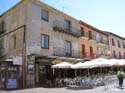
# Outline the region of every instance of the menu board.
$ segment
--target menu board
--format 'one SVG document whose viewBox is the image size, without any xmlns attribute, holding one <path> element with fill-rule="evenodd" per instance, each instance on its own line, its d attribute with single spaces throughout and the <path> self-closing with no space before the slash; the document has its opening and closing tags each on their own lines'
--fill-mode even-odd
<svg viewBox="0 0 125 93">
<path fill-rule="evenodd" d="M 7 84 L 7 88 L 17 88 L 17 68 L 15 67 L 8 67 L 8 75 Z"/>
<path fill-rule="evenodd" d="M 15 79 L 8 79 L 7 84 L 7 88 L 17 88 L 17 80 Z"/>
</svg>

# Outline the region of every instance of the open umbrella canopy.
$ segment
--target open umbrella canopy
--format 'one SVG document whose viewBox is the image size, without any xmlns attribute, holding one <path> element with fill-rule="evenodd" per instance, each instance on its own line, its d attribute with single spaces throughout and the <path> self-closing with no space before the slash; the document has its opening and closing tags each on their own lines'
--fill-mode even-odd
<svg viewBox="0 0 125 93">
<path fill-rule="evenodd" d="M 102 58 L 97 58 L 99 59 L 95 59 L 91 61 L 94 65 L 93 64 L 92 68 L 97 67 L 108 67 L 109 65 L 109 60 Z"/>
<path fill-rule="evenodd" d="M 73 69 L 77 69 L 80 68 L 81 64 L 82 65 L 84 64 L 81 62 L 78 63 L 73 65 L 72 66 Z"/>
<path fill-rule="evenodd" d="M 107 59 L 102 58 L 98 58 L 90 61 L 93 62 L 104 62 L 105 61 L 106 63 Z"/>
<path fill-rule="evenodd" d="M 55 65 L 52 65 L 52 68 L 71 68 L 72 64 L 65 62 L 60 63 Z"/>
<path fill-rule="evenodd" d="M 124 66 L 125 64 L 125 60 L 124 59 L 120 59 L 118 60 L 117 58 L 116 62 L 115 60 L 113 66 Z"/>
<path fill-rule="evenodd" d="M 109 59 L 109 65 L 112 66 L 125 66 L 125 59 Z"/>
<path fill-rule="evenodd" d="M 117 59 L 109 59 L 109 65 L 112 66 L 119 66 L 121 64 L 119 62 L 121 61 Z"/>
<path fill-rule="evenodd" d="M 81 68 L 90 68 L 95 64 L 91 63 L 93 62 L 87 61 L 83 63 L 78 67 Z"/>
<path fill-rule="evenodd" d="M 72 68 L 76 69 L 81 68 L 81 69 L 84 68 L 90 68 L 101 67 L 105 67 L 109 66 L 109 63 L 107 59 L 101 58 L 97 58 L 99 59 L 90 60 L 92 61 L 87 61 L 83 63 L 80 62 L 72 66 Z"/>
<path fill-rule="evenodd" d="M 105 67 L 109 66 L 108 60 L 103 58 L 99 58 L 97 59 L 93 59 L 95 60 L 88 61 L 84 63 L 84 67 L 89 68 L 101 67 Z"/>
<path fill-rule="evenodd" d="M 125 66 L 125 59 L 120 59 L 120 65 Z"/>
<path fill-rule="evenodd" d="M 97 58 L 99 59 L 95 59 L 90 61 L 83 62 L 85 63 L 80 62 L 76 64 L 73 65 L 69 63 L 65 62 L 60 63 L 55 65 L 52 65 L 52 68 L 68 68 L 79 69 L 90 68 L 103 67 L 116 66 L 125 66 L 125 59 L 111 59 Z"/>
</svg>

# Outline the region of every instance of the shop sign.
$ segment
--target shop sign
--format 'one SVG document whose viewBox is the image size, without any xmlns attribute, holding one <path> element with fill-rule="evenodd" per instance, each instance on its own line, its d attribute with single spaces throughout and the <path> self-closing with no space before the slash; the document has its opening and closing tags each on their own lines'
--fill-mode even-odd
<svg viewBox="0 0 125 93">
<path fill-rule="evenodd" d="M 13 57 L 13 64 L 16 65 L 22 65 L 22 57 L 20 56 L 15 56 L 17 57 Z"/>
<path fill-rule="evenodd" d="M 7 88 L 17 88 L 17 79 L 8 79 L 7 84 Z"/>
<path fill-rule="evenodd" d="M 27 66 L 28 72 L 28 74 L 33 74 L 34 72 L 34 62 L 28 62 L 28 66 L 27 64 L 28 68 Z"/>
</svg>

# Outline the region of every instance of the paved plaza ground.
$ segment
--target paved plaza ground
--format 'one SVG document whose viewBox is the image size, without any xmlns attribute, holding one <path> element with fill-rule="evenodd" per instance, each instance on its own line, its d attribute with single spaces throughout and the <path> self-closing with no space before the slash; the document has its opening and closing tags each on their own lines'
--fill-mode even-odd
<svg viewBox="0 0 125 93">
<path fill-rule="evenodd" d="M 116 84 L 111 84 L 113 85 L 110 85 L 99 87 L 92 89 L 84 89 L 80 88 L 76 87 L 78 88 L 74 87 L 69 87 L 55 88 L 41 88 L 43 87 L 28 89 L 13 91 L 0 91 L 0 93 L 125 93 L 125 89 L 120 89 L 116 88 Z M 125 86 L 125 80 L 124 82 L 124 88 Z"/>
</svg>

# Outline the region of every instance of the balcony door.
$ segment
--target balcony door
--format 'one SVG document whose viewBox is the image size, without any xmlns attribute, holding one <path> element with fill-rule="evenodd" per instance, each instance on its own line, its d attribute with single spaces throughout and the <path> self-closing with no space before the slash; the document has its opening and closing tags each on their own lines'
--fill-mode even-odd
<svg viewBox="0 0 125 93">
<path fill-rule="evenodd" d="M 66 52 L 66 56 L 71 56 L 72 55 L 71 50 L 71 41 L 66 41 L 65 50 Z"/>
<path fill-rule="evenodd" d="M 89 31 L 89 39 L 92 40 L 92 33 L 93 32 Z"/>
<path fill-rule="evenodd" d="M 65 20 L 64 22 L 64 26 L 65 30 L 66 30 L 70 31 L 71 29 L 71 22 L 69 20 Z"/>
<path fill-rule="evenodd" d="M 82 58 L 86 57 L 85 56 L 85 44 L 83 44 L 81 45 L 82 51 Z"/>
<path fill-rule="evenodd" d="M 93 48 L 94 47 L 90 46 L 90 54 L 92 58 L 93 56 Z"/>
</svg>

